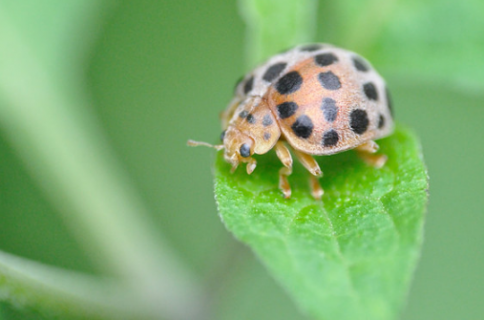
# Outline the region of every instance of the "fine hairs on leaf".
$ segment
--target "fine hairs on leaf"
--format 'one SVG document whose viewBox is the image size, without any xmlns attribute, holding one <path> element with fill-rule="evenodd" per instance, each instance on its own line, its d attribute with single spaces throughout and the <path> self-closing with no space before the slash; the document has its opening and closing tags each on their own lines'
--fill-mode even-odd
<svg viewBox="0 0 484 320">
<path fill-rule="evenodd" d="M 317 319 L 395 319 L 401 310 L 417 260 L 422 241 L 422 232 L 428 185 L 426 170 L 422 162 L 420 147 L 414 134 L 400 126 L 393 135 L 380 141 L 381 151 L 390 157 L 384 168 L 378 169 L 368 166 L 352 151 L 328 157 L 319 157 L 318 161 L 324 173 L 324 177 L 321 181 L 325 192 L 322 202 L 316 201 L 311 197 L 307 183 L 308 173 L 298 164 L 289 180 L 294 187 L 291 199 L 284 199 L 277 187 L 279 163 L 273 153 L 258 157 L 259 166 L 250 177 L 242 170 L 230 175 L 230 167 L 219 154 L 215 167 L 215 191 L 220 214 L 227 228 L 239 239 L 250 246 L 267 268 L 302 308 Z"/>
</svg>

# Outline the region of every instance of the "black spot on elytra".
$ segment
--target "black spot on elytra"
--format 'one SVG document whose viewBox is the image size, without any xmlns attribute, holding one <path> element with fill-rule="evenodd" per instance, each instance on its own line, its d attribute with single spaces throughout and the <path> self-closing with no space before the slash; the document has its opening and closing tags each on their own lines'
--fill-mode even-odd
<svg viewBox="0 0 484 320">
<path fill-rule="evenodd" d="M 362 134 L 367 130 L 369 123 L 369 121 L 368 116 L 366 111 L 361 109 L 356 109 L 351 112 L 350 117 L 350 126 L 353 131 L 358 134 Z"/>
<path fill-rule="evenodd" d="M 333 129 L 330 129 L 324 133 L 322 143 L 324 147 L 329 147 L 337 145 L 337 144 L 339 140 L 339 136 L 337 132 Z"/>
<path fill-rule="evenodd" d="M 352 58 L 353 62 L 353 63 L 355 67 L 358 71 L 366 72 L 370 69 L 369 68 L 367 64 L 364 60 L 359 57 L 356 56 Z"/>
<path fill-rule="evenodd" d="M 333 72 L 329 71 L 328 72 L 324 72 L 319 74 L 318 77 L 320 83 L 325 89 L 330 90 L 336 90 L 342 87 L 339 79 Z"/>
<path fill-rule="evenodd" d="M 319 50 L 323 48 L 323 45 L 319 44 L 307 44 L 309 45 L 305 45 L 301 47 L 300 46 L 300 51 L 312 52 L 315 51 Z"/>
<path fill-rule="evenodd" d="M 264 81 L 270 82 L 272 81 L 279 76 L 282 71 L 284 70 L 287 65 L 287 64 L 283 62 L 272 65 L 268 68 L 262 77 Z"/>
<path fill-rule="evenodd" d="M 253 88 L 254 81 L 254 77 L 252 75 L 245 83 L 243 88 L 244 94 L 248 94 Z"/>
<path fill-rule="evenodd" d="M 378 125 L 378 129 L 384 128 L 383 127 L 385 124 L 385 120 L 384 116 L 380 114 L 379 117 Z"/>
<path fill-rule="evenodd" d="M 296 91 L 301 87 L 303 80 L 300 74 L 296 71 L 293 71 L 286 74 L 279 79 L 276 84 L 276 90 L 281 94 L 287 94 L 292 93 Z"/>
<path fill-rule="evenodd" d="M 322 53 L 324 54 L 319 54 L 314 57 L 315 63 L 319 66 L 323 67 L 328 66 L 338 61 L 338 59 L 334 54 L 330 53 Z"/>
<path fill-rule="evenodd" d="M 221 133 L 220 140 L 223 141 L 226 133 L 226 130 L 225 130 Z"/>
<path fill-rule="evenodd" d="M 389 91 L 387 87 L 386 90 L 386 95 L 387 105 L 389 110 L 392 117 L 393 118 L 394 116 L 393 105 L 391 96 Z"/>
<path fill-rule="evenodd" d="M 294 102 L 285 102 L 280 104 L 275 108 L 277 108 L 279 115 L 280 118 L 283 119 L 287 118 L 291 116 L 295 113 L 298 108 L 298 105 Z"/>
<path fill-rule="evenodd" d="M 245 158 L 250 156 L 250 149 L 249 145 L 244 143 L 240 148 L 239 152 L 242 157 L 246 157 Z"/>
<path fill-rule="evenodd" d="M 264 127 L 266 127 L 272 124 L 273 122 L 272 117 L 268 114 L 266 114 L 263 118 L 263 119 L 262 123 Z"/>
<path fill-rule="evenodd" d="M 309 117 L 305 115 L 300 115 L 302 116 L 298 117 L 291 127 L 296 136 L 300 137 L 301 138 L 308 138 L 311 134 L 313 130 L 314 125 Z"/>
<path fill-rule="evenodd" d="M 375 86 L 372 82 L 367 82 L 369 83 L 364 84 L 363 88 L 364 90 L 364 92 L 368 99 L 373 100 L 378 100 L 378 93 Z"/>
<path fill-rule="evenodd" d="M 246 118 L 248 115 L 248 111 L 245 110 L 241 112 L 240 111 L 239 116 L 241 118 Z"/>
<path fill-rule="evenodd" d="M 322 109 L 325 119 L 329 122 L 334 122 L 337 116 L 338 108 L 336 105 L 336 101 L 334 99 L 330 98 L 324 98 L 321 107 L 321 111 Z"/>
<path fill-rule="evenodd" d="M 263 136 L 263 138 L 266 142 L 267 141 L 271 138 L 271 134 L 269 132 L 265 132 Z"/>
<path fill-rule="evenodd" d="M 247 120 L 250 124 L 254 124 L 256 121 L 255 117 L 251 114 L 248 114 L 246 120 L 247 118 Z"/>
</svg>

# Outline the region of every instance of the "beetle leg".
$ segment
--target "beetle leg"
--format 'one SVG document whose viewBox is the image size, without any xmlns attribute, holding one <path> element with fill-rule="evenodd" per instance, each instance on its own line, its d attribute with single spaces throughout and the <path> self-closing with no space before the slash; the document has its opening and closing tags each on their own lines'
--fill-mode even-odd
<svg viewBox="0 0 484 320">
<path fill-rule="evenodd" d="M 369 141 L 355 148 L 358 154 L 367 164 L 372 166 L 376 168 L 380 168 L 384 166 L 387 160 L 387 156 L 380 154 L 375 154 L 379 148 L 378 144 L 372 140 Z"/>
<path fill-rule="evenodd" d="M 310 155 L 294 149 L 295 154 L 298 159 L 307 170 L 314 176 L 318 177 L 322 177 L 323 174 L 318 164 L 314 158 Z"/>
<path fill-rule="evenodd" d="M 310 188 L 312 196 L 317 200 L 321 200 L 322 197 L 324 193 L 324 191 L 321 186 L 317 177 L 316 177 L 312 175 L 310 177 Z"/>
<path fill-rule="evenodd" d="M 248 161 L 246 168 L 246 170 L 249 175 L 253 172 L 256 167 L 257 163 L 255 159 L 251 158 Z"/>
<path fill-rule="evenodd" d="M 279 171 L 279 187 L 283 194 L 286 199 L 291 197 L 291 189 L 287 178 L 292 172 L 292 167 L 293 161 L 290 153 L 288 149 L 282 141 L 278 141 L 275 146 L 276 154 L 284 166 Z"/>
<path fill-rule="evenodd" d="M 294 150 L 295 155 L 302 164 L 312 175 L 309 182 L 312 196 L 317 200 L 320 200 L 324 192 L 319 183 L 318 178 L 323 176 L 323 174 L 318 164 L 314 158 L 310 155 L 299 151 L 298 150 Z"/>
<path fill-rule="evenodd" d="M 375 141 L 371 140 L 362 144 L 355 148 L 359 151 L 362 151 L 370 153 L 374 153 L 378 151 L 379 147 L 377 143 Z"/>
</svg>

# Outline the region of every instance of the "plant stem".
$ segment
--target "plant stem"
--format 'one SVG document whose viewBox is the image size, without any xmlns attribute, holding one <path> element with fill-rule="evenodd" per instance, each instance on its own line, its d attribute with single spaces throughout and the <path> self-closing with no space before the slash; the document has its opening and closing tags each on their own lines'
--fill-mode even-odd
<svg viewBox="0 0 484 320">
<path fill-rule="evenodd" d="M 6 300 L 19 307 L 32 307 L 41 311 L 47 315 L 56 315 L 64 317 L 68 316 L 83 319 L 105 319 L 109 318 L 118 319 L 122 316 L 125 319 L 148 319 L 146 311 L 136 302 L 136 298 L 127 293 L 125 289 L 109 280 L 96 278 L 48 266 L 0 251 L 0 299 Z"/>
<path fill-rule="evenodd" d="M 363 54 L 367 54 L 370 48 L 374 47 L 374 43 L 385 29 L 385 25 L 389 22 L 390 17 L 393 17 L 392 13 L 395 9 L 397 2 L 396 0 L 370 0 L 365 6 L 365 10 L 362 11 L 352 23 L 352 27 L 348 28 L 348 32 L 341 37 L 343 37 L 342 42 L 349 48 L 351 48 Z"/>
<path fill-rule="evenodd" d="M 312 41 L 315 33 L 317 0 L 239 0 L 240 13 L 247 25 L 247 65 L 251 68 L 271 55 L 300 43 L 308 42 Z"/>
<path fill-rule="evenodd" d="M 49 65 L 36 53 L 36 49 L 13 20 L 0 7 L 0 121 L 7 137 L 19 153 L 30 171 L 60 210 L 77 237 L 101 268 L 121 278 L 155 316 L 163 315 L 171 319 L 192 319 L 200 307 L 199 288 L 185 268 L 160 238 L 147 220 L 148 214 L 106 141 L 103 133 L 90 113 L 89 101 L 78 87 L 82 80 L 74 77 L 64 79 L 50 69 Z"/>
</svg>

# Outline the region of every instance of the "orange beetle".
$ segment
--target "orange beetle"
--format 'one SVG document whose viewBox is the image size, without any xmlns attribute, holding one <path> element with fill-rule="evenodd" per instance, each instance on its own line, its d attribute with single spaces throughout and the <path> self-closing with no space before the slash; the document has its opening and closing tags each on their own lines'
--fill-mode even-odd
<svg viewBox="0 0 484 320">
<path fill-rule="evenodd" d="M 192 146 L 203 145 L 225 150 L 224 159 L 231 164 L 233 172 L 241 162 L 247 163 L 247 174 L 252 173 L 256 166 L 256 161 L 251 155 L 266 153 L 273 148 L 284 166 L 279 172 L 279 186 L 285 198 L 290 198 L 291 190 L 287 178 L 292 172 L 292 158 L 288 146 L 303 165 L 311 174 L 310 184 L 312 196 L 316 199 L 320 199 L 324 193 L 317 178 L 322 177 L 322 172 L 312 155 L 329 155 L 355 148 L 366 162 L 379 168 L 385 164 L 387 156 L 373 154 L 379 149 L 374 140 L 387 136 L 392 133 L 394 125 L 390 98 L 385 82 L 366 60 L 352 52 L 326 44 L 310 44 L 300 46 L 276 55 L 249 73 L 237 84 L 234 98 L 222 115 L 222 145 L 213 146 L 207 143 L 189 140 L 188 144 Z"/>
</svg>

